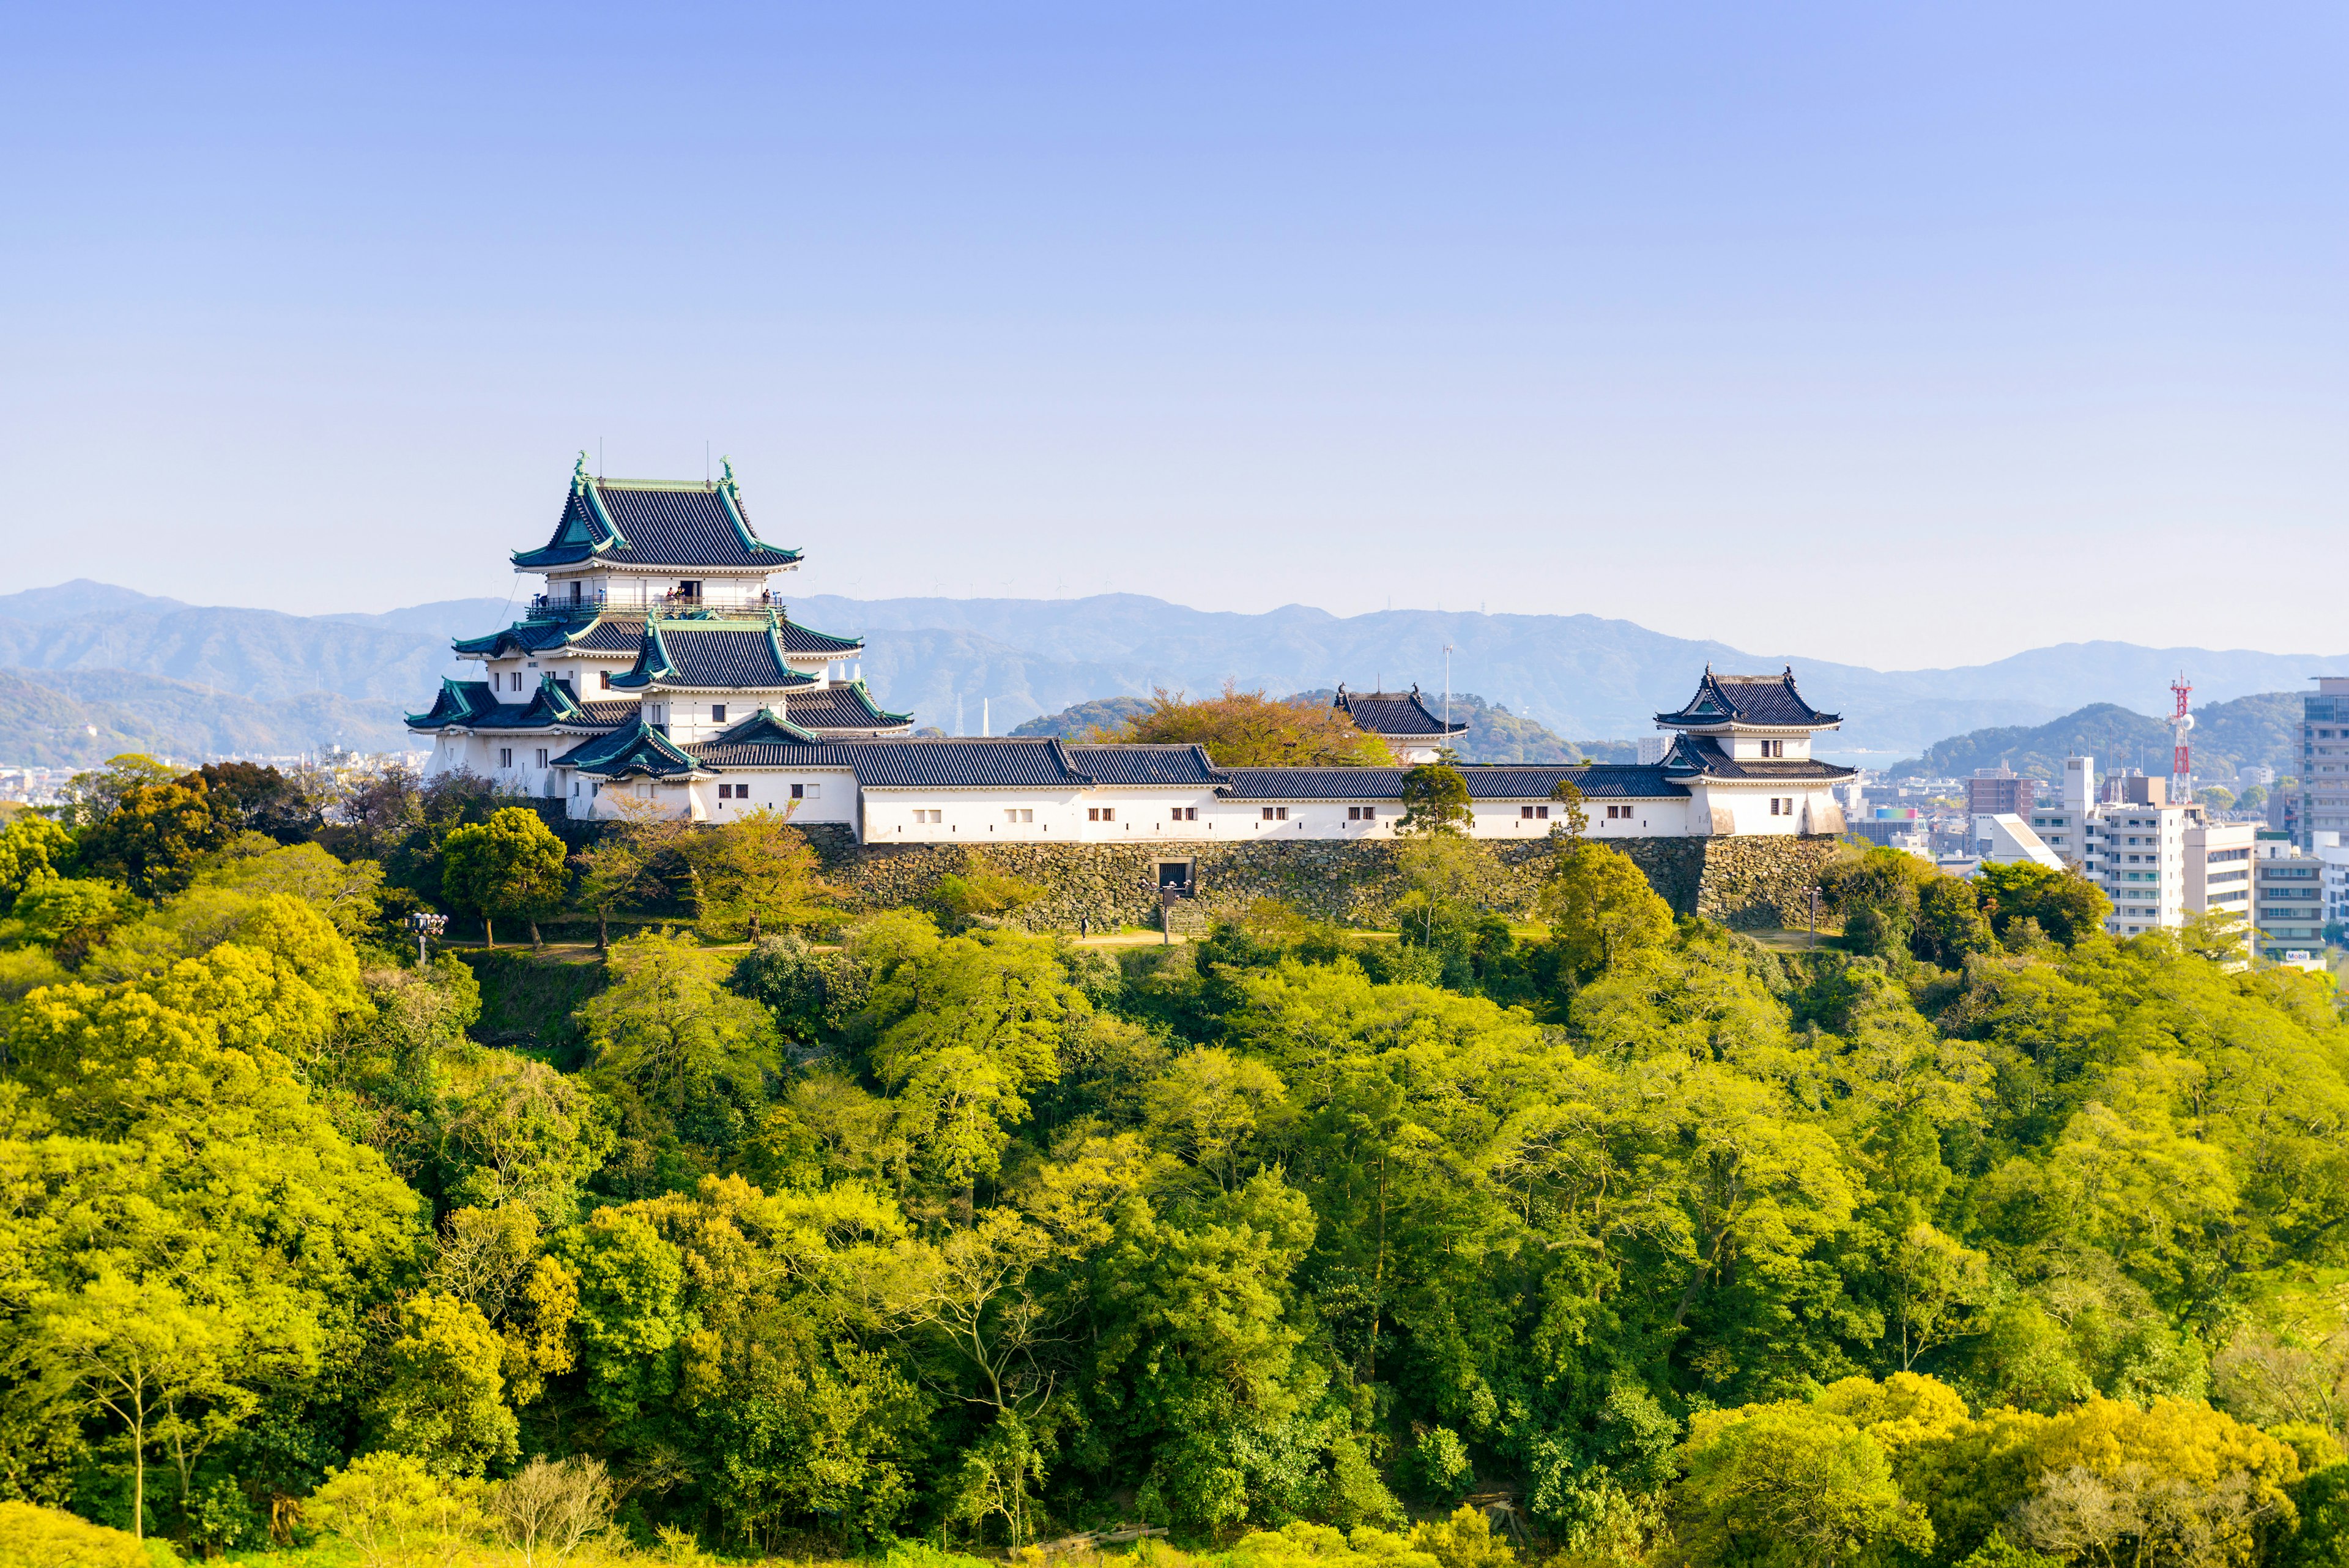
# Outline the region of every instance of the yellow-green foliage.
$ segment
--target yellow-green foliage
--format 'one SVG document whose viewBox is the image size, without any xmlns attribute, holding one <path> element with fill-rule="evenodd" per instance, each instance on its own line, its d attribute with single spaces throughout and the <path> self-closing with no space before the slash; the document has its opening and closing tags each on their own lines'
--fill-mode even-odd
<svg viewBox="0 0 2349 1568">
<path fill-rule="evenodd" d="M 11 1501 L 0 1502 L 0 1568 L 174 1568 L 180 1560 L 166 1542 L 141 1542 L 129 1533 L 97 1525 L 61 1511 Z"/>
</svg>

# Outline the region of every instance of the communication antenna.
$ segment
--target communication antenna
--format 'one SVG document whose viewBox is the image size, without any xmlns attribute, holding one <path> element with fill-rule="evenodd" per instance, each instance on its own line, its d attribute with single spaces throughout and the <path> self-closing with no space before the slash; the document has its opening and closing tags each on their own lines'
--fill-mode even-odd
<svg viewBox="0 0 2349 1568">
<path fill-rule="evenodd" d="M 2189 735 L 2196 723 L 2189 711 L 2190 684 L 2182 670 L 2170 686 L 2175 701 L 2172 723 L 2174 747 L 2171 793 L 2172 804 L 2181 804 L 2192 798 Z"/>
<path fill-rule="evenodd" d="M 1448 742 L 1450 725 L 1451 676 L 1451 661 L 1454 645 L 1445 644 L 1443 648 L 1445 663 L 1444 706 L 1444 723 Z"/>
</svg>

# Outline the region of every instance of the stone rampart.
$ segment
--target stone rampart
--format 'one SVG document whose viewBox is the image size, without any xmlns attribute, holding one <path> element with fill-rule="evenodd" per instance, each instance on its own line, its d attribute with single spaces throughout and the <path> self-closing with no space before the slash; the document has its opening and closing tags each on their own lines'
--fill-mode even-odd
<svg viewBox="0 0 2349 1568">
<path fill-rule="evenodd" d="M 1403 890 L 1392 840 L 1154 844 L 995 844 L 979 850 L 954 844 L 857 844 L 844 826 L 810 825 L 805 830 L 850 908 L 862 910 L 899 907 L 923 898 L 942 876 L 977 861 L 1043 889 L 1011 919 L 1036 930 L 1074 930 L 1081 918 L 1096 929 L 1156 924 L 1162 864 L 1188 861 L 1198 909 L 1209 919 L 1237 915 L 1260 899 L 1278 900 L 1309 916 L 1354 927 L 1384 924 L 1392 900 Z M 1835 841 L 1823 836 L 1627 839 L 1613 845 L 1631 857 L 1677 914 L 1696 913 L 1743 929 L 1799 924 L 1807 915 L 1806 889 Z M 1552 854 L 1547 841 L 1488 842 L 1475 898 L 1488 908 L 1520 918 L 1530 914 Z"/>
</svg>

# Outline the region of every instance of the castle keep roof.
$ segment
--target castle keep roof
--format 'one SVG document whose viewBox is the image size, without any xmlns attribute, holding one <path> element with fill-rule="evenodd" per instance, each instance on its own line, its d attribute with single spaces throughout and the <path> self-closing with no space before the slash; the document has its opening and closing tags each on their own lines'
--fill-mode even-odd
<svg viewBox="0 0 2349 1568">
<path fill-rule="evenodd" d="M 760 541 L 748 522 L 730 463 L 719 480 L 702 483 L 609 479 L 587 475 L 585 452 L 581 453 L 564 511 L 546 545 L 512 554 L 516 569 L 538 571 L 588 563 L 649 569 L 705 568 L 784 569 L 798 563 L 801 553 Z"/>
<path fill-rule="evenodd" d="M 1708 666 L 1692 698 L 1678 711 L 1657 713 L 1658 725 L 1697 727 L 1742 724 L 1764 727 L 1830 727 L 1840 723 L 1840 714 L 1817 711 L 1799 694 L 1789 665 L 1779 676 L 1718 675 Z"/>
</svg>

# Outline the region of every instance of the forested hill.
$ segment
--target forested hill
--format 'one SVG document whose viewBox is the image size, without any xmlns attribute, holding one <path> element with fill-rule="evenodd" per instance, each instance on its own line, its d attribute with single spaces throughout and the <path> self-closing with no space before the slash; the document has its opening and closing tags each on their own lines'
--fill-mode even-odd
<svg viewBox="0 0 2349 1568">
<path fill-rule="evenodd" d="M 2020 774 L 2043 779 L 2060 779 L 2064 757 L 2095 757 L 2102 771 L 2140 768 L 2150 774 L 2167 774 L 2172 744 L 2168 722 L 2108 703 L 2097 703 L 2042 725 L 1979 730 L 1940 742 L 1891 770 L 1897 776 L 1963 777 L 1979 768 L 2006 765 Z M 2297 773 L 2297 733 L 2302 704 L 2297 692 L 2259 693 L 2199 709 L 2191 739 L 2197 773 L 2204 778 L 2225 778 L 2243 766 L 2266 765 L 2283 774 Z"/>
<path fill-rule="evenodd" d="M 109 757 L 129 752 L 197 759 L 221 755 L 291 756 L 335 745 L 359 752 L 401 750 L 412 743 L 392 704 L 365 702 L 330 693 L 298 693 L 261 701 L 171 680 L 118 670 L 0 670 L 0 734 L 7 738 L 0 761 L 21 765 L 93 768 Z"/>
<path fill-rule="evenodd" d="M 1539 865 L 1538 926 L 1479 897 L 1503 882 L 1490 845 L 1427 826 L 1394 845 L 1387 929 L 1340 929 L 1267 900 L 1181 944 L 1020 929 L 1038 890 L 975 853 L 885 910 L 833 908 L 814 848 L 771 813 L 704 827 L 630 815 L 574 858 L 537 813 L 465 774 L 294 779 L 246 765 L 184 774 L 130 758 L 78 783 L 67 823 L 19 812 L 0 831 L 0 1562 L 161 1564 L 103 1528 L 169 1536 L 185 1560 L 498 1568 L 860 1558 L 881 1568 L 1068 1563 L 1092 1568 L 2301 1568 L 2349 1562 L 2349 1343 L 2340 1332 L 2349 1233 L 2349 1031 L 2333 976 L 2234 964 L 2235 938 L 2213 926 L 2115 941 L 2104 895 L 2075 874 L 1994 864 L 1961 881 L 1903 852 L 1844 850 L 1822 865 L 1824 947 L 1673 917 L 1625 855 L 1562 837 Z M 1125 1556 L 1029 1549 L 1133 1521 L 1171 1533 Z M 438 906 L 450 951 L 419 964 L 406 916 Z M 1507 1499 L 1507 1535 L 1463 1502 Z"/>
</svg>

